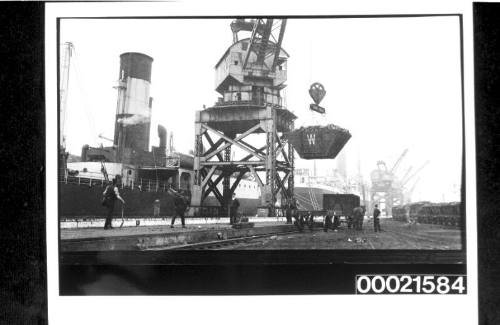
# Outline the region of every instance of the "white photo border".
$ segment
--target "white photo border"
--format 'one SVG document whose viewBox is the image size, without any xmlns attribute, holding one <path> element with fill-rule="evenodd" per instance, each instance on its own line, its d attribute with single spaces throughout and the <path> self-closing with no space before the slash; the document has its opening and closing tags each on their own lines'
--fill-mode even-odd
<svg viewBox="0 0 500 325">
<path fill-rule="evenodd" d="M 247 3 L 221 2 L 108 3 L 46 3 L 45 49 L 46 57 L 46 123 L 47 203 L 46 207 L 48 315 L 50 324 L 115 324 L 189 322 L 218 323 L 235 320 L 243 324 L 252 324 L 264 318 L 265 323 L 277 322 L 312 323 L 328 321 L 343 321 L 352 323 L 389 324 L 455 323 L 468 324 L 477 323 L 477 245 L 475 175 L 475 148 L 472 16 L 472 2 L 466 1 L 365 1 L 332 3 L 313 1 L 305 3 L 252 1 Z M 464 75 L 464 116 L 466 147 L 466 170 L 467 260 L 468 294 L 453 296 L 354 296 L 321 295 L 307 296 L 268 296 L 206 297 L 192 296 L 172 297 L 158 296 L 104 297 L 100 296 L 66 297 L 59 295 L 57 201 L 57 146 L 57 129 L 57 18 L 67 17 L 158 16 L 301 15 L 327 14 L 338 15 L 422 14 L 462 14 L 463 19 Z M 296 311 L 297 306 L 308 306 L 315 311 Z"/>
</svg>

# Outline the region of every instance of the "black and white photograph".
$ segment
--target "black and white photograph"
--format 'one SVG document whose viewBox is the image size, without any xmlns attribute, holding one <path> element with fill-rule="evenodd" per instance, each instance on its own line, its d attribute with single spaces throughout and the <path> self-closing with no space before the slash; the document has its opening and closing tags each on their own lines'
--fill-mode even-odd
<svg viewBox="0 0 500 325">
<path fill-rule="evenodd" d="M 50 107 L 54 136 L 46 142 L 55 154 L 51 156 L 57 223 L 48 221 L 48 241 L 56 242 L 55 266 L 59 299 L 69 296 L 198 296 L 238 295 L 243 299 L 259 296 L 288 295 L 295 297 L 348 295 L 351 300 L 366 294 L 395 299 L 437 299 L 448 295 L 469 296 L 468 241 L 476 236 L 468 226 L 476 217 L 468 214 L 468 166 L 467 111 L 466 97 L 469 50 L 464 49 L 464 15 L 457 11 L 391 11 L 363 14 L 332 10 L 303 14 L 295 10 L 279 12 L 203 12 L 171 14 L 142 8 L 137 10 L 93 11 L 90 4 L 67 5 L 70 14 L 58 14 L 58 4 L 53 4 L 51 40 L 46 46 L 52 63 L 49 96 L 56 107 Z M 203 269 L 213 273 L 214 280 L 198 278 Z M 336 273 L 323 277 L 336 264 Z M 294 281 L 309 277 L 310 284 Z"/>
<path fill-rule="evenodd" d="M 60 20 L 60 148 L 60 220 L 62 249 L 223 249 L 424 249 L 461 250 L 461 218 L 462 158 L 463 149 L 459 16 L 430 17 L 332 18 L 275 19 L 267 18 L 207 19 L 64 19 Z M 137 248 L 137 242 L 113 242 L 114 237 L 134 234 L 154 238 Z M 107 242 L 92 243 L 93 236 L 110 238 Z M 86 240 L 85 247 L 70 244 L 75 239 Z"/>
</svg>

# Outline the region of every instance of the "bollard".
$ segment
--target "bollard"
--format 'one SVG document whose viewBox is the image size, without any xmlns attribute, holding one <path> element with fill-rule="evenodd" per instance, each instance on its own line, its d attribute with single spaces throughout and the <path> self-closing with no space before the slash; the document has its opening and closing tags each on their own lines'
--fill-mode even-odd
<svg viewBox="0 0 500 325">
<path fill-rule="evenodd" d="M 160 214 L 160 200 L 158 199 L 156 199 L 153 204 L 153 214 L 155 218 L 158 218 Z"/>
</svg>

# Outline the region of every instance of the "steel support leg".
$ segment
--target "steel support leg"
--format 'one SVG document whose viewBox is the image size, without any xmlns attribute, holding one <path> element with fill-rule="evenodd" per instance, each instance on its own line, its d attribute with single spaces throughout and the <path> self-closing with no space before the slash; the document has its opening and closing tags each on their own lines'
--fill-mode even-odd
<svg viewBox="0 0 500 325">
<path fill-rule="evenodd" d="M 276 141 L 275 136 L 275 118 L 272 118 L 267 121 L 266 130 L 266 184 L 265 188 L 266 202 L 269 208 L 269 217 L 275 217 L 275 193 L 276 165 L 276 158 L 275 145 Z M 275 112 L 268 108 L 271 112 L 271 116 L 275 115 Z"/>
<path fill-rule="evenodd" d="M 193 167 L 194 175 L 192 192 L 191 205 L 196 207 L 201 205 L 202 201 L 202 186 L 201 188 L 202 180 L 201 168 L 200 162 L 200 158 L 203 154 L 202 150 L 202 135 L 203 131 L 201 122 L 195 122 L 195 132 L 194 155 L 194 163 Z M 196 213 L 197 211 L 192 212 Z"/>
<path fill-rule="evenodd" d="M 223 184 L 223 188 L 224 206 L 225 206 L 227 210 L 227 214 L 229 218 L 230 224 L 233 224 L 234 220 L 230 210 L 231 198 L 232 195 L 230 189 L 230 179 L 231 175 L 232 174 L 228 173 L 224 175 Z M 227 147 L 224 151 L 224 161 L 228 163 L 231 159 L 231 147 Z"/>
<path fill-rule="evenodd" d="M 294 150 L 292 145 L 289 141 L 287 145 L 288 147 L 288 158 L 290 165 L 290 169 L 291 167 L 290 173 L 288 177 L 288 187 L 289 197 L 292 198 L 294 197 Z"/>
</svg>

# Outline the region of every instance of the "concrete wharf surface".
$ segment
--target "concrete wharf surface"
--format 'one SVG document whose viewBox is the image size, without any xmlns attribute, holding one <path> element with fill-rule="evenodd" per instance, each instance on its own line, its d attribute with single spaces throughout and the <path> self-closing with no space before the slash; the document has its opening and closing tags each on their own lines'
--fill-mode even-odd
<svg viewBox="0 0 500 325">
<path fill-rule="evenodd" d="M 320 228 L 315 228 L 311 230 L 305 227 L 304 232 L 260 238 L 230 246 L 224 246 L 216 249 L 225 250 L 233 249 L 244 250 L 304 249 L 364 250 L 462 250 L 462 238 L 460 229 L 453 227 L 446 227 L 438 225 L 424 224 L 409 224 L 389 219 L 381 219 L 382 232 L 374 232 L 373 221 L 365 222 L 362 230 L 348 229 L 344 226 L 335 231 L 329 230 L 325 232 Z"/>
<path fill-rule="evenodd" d="M 260 235 L 280 233 L 286 233 L 296 230 L 295 226 L 281 222 L 260 222 L 255 224 L 250 228 L 234 229 L 228 224 L 190 224 L 183 228 L 177 223 L 173 229 L 166 225 L 156 226 L 124 227 L 120 228 L 115 226 L 113 229 L 105 230 L 101 228 L 60 229 L 61 252 L 96 251 L 138 251 L 142 250 L 164 248 L 202 242 Z"/>
<path fill-rule="evenodd" d="M 436 225 L 420 224 L 408 224 L 388 219 L 381 219 L 382 232 L 374 233 L 372 221 L 364 221 L 363 230 L 348 229 L 343 225 L 336 231 L 323 232 L 322 228 L 316 227 L 311 230 L 306 226 L 301 233 L 293 233 L 297 228 L 281 221 L 275 222 L 256 222 L 252 228 L 234 229 L 228 224 L 190 224 L 183 228 L 178 224 L 173 228 L 165 225 L 115 228 L 108 230 L 100 228 L 61 229 L 61 252 L 109 251 L 139 251 L 168 249 L 178 247 L 189 249 L 189 244 L 208 242 L 245 237 L 268 235 L 232 245 L 208 249 L 237 250 L 284 250 L 303 249 L 388 250 L 460 250 L 462 246 L 461 229 Z"/>
</svg>

